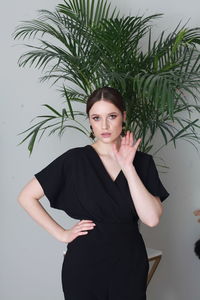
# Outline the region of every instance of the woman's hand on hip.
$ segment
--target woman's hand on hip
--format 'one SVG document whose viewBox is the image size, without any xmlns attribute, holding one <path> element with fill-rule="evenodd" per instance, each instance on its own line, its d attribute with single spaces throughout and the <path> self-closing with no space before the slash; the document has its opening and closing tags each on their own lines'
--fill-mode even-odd
<svg viewBox="0 0 200 300">
<path fill-rule="evenodd" d="M 96 224 L 93 221 L 89 220 L 81 220 L 69 229 L 65 230 L 63 233 L 61 238 L 62 242 L 69 243 L 71 242 L 79 236 L 82 235 L 88 234 L 88 230 L 89 230 L 93 229 Z"/>
</svg>

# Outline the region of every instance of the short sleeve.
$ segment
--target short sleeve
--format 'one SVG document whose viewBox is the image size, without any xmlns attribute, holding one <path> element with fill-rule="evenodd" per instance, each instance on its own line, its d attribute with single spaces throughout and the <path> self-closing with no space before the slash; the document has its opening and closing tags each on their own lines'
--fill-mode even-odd
<svg viewBox="0 0 200 300">
<path fill-rule="evenodd" d="M 169 195 L 169 194 L 163 185 L 159 177 L 159 175 L 154 161 L 152 155 L 150 155 L 148 167 L 148 169 L 146 181 L 146 187 L 148 190 L 152 195 L 160 197 L 161 202 L 163 202 Z"/>
<path fill-rule="evenodd" d="M 72 160 L 71 149 L 66 152 L 54 160 L 48 165 L 39 172 L 34 175 L 39 182 L 41 186 L 43 189 L 45 195 L 49 201 L 51 207 L 59 209 L 65 209 L 65 205 L 67 194 L 67 188 L 71 183 L 70 179 L 71 177 L 71 162 Z"/>
</svg>

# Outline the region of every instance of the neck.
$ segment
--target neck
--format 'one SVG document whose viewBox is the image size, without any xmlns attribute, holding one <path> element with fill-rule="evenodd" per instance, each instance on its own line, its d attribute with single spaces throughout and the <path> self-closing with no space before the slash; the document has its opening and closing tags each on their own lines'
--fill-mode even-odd
<svg viewBox="0 0 200 300">
<path fill-rule="evenodd" d="M 106 155 L 104 156 L 108 155 L 106 156 L 112 155 L 112 145 L 115 144 L 116 144 L 117 148 L 117 150 L 119 150 L 121 143 L 121 137 L 119 136 L 116 140 L 111 143 L 103 143 L 103 142 L 99 140 L 97 141 L 93 144 L 100 155 Z"/>
</svg>

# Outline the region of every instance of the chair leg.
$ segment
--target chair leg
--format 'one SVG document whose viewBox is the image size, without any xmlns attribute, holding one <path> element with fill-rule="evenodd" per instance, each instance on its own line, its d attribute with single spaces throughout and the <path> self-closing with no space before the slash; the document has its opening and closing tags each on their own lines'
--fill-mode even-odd
<svg viewBox="0 0 200 300">
<path fill-rule="evenodd" d="M 153 261 L 154 261 L 152 266 L 149 272 L 147 281 L 147 285 L 148 285 L 153 275 L 156 270 L 159 263 L 161 259 L 161 255 L 154 257 L 148 260 L 150 261 L 148 262 Z"/>
</svg>

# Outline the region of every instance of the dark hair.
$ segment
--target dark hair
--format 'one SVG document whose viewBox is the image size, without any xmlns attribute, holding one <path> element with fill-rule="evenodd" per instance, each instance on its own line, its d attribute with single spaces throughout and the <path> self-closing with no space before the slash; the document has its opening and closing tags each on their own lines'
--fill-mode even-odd
<svg viewBox="0 0 200 300">
<path fill-rule="evenodd" d="M 89 97 L 87 101 L 86 108 L 86 112 L 89 117 L 89 112 L 94 103 L 103 99 L 106 101 L 110 102 L 116 106 L 120 111 L 121 111 L 122 115 L 126 108 L 125 109 L 125 104 L 122 96 L 120 92 L 114 88 L 108 87 L 109 86 L 104 86 L 104 87 L 96 89 Z"/>
</svg>

